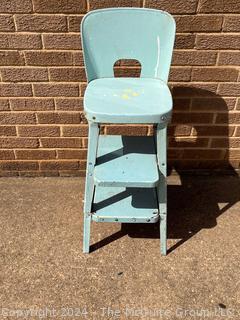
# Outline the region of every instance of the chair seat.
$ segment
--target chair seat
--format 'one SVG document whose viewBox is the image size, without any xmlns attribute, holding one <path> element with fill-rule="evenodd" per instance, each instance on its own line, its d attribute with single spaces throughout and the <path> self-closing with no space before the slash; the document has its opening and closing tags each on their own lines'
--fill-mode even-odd
<svg viewBox="0 0 240 320">
<path fill-rule="evenodd" d="M 87 119 L 91 121 L 102 123 L 166 123 L 171 119 L 172 103 L 172 98 L 171 93 L 166 83 L 159 79 L 147 78 L 101 78 L 90 82 L 87 87 L 84 98 L 84 108 Z"/>
</svg>

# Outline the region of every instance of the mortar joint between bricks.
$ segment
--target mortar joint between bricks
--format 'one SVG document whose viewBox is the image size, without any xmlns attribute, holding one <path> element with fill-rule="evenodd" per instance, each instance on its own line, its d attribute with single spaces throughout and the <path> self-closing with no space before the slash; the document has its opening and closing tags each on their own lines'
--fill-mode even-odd
<svg viewBox="0 0 240 320">
<path fill-rule="evenodd" d="M 210 148 L 211 146 L 212 141 L 212 137 L 211 137 L 208 139 L 207 148 Z"/>
<path fill-rule="evenodd" d="M 198 0 L 198 1 L 195 14 L 198 14 L 200 12 L 201 4 L 201 0 Z"/>
<path fill-rule="evenodd" d="M 237 81 L 240 82 L 240 68 L 238 68 L 238 70 L 239 72 Z M 239 54 L 240 54 L 240 53 L 239 52 Z"/>
<path fill-rule="evenodd" d="M 217 52 L 217 56 L 215 66 L 219 66 L 219 62 L 220 52 Z"/>
<path fill-rule="evenodd" d="M 70 30 L 70 23 L 69 19 L 70 21 L 70 16 L 66 16 L 67 28 L 67 32 L 71 31 Z"/>
<path fill-rule="evenodd" d="M 43 37 L 43 33 L 40 33 L 41 42 L 42 46 L 42 49 L 45 50 L 45 48 L 46 50 L 44 41 Z"/>
<path fill-rule="evenodd" d="M 238 111 L 237 110 L 237 106 L 240 105 L 240 98 L 237 98 L 236 101 L 234 108 L 234 110 Z"/>
<path fill-rule="evenodd" d="M 16 136 L 19 137 L 20 137 L 19 132 L 19 125 L 16 125 Z"/>
<path fill-rule="evenodd" d="M 212 124 L 215 124 L 216 123 L 217 113 L 214 113 L 213 116 L 213 120 Z"/>
<path fill-rule="evenodd" d="M 60 137 L 63 137 L 63 128 L 61 124 L 60 129 Z"/>
<path fill-rule="evenodd" d="M 24 61 L 24 65 L 25 67 L 28 66 L 27 63 L 26 54 L 25 56 L 25 51 L 28 51 L 26 50 L 21 50 L 20 52 L 20 56 L 22 56 Z"/>
<path fill-rule="evenodd" d="M 19 31 L 18 30 L 16 20 L 16 14 L 12 14 L 14 15 L 12 16 L 15 29 L 15 32 Z"/>
<path fill-rule="evenodd" d="M 234 129 L 232 136 L 232 137 L 236 137 L 237 131 L 237 126 L 235 126 Z"/>
<path fill-rule="evenodd" d="M 216 90 L 216 94 L 220 93 L 219 92 L 220 83 L 218 83 L 217 86 Z"/>
<path fill-rule="evenodd" d="M 147 136 L 150 136 L 151 134 L 151 125 L 148 125 L 147 128 Z"/>
<path fill-rule="evenodd" d="M 40 122 L 39 124 L 38 113 L 35 113 L 36 123 L 36 125 L 42 124 Z"/>
<path fill-rule="evenodd" d="M 56 97 L 53 98 L 54 104 L 54 108 L 53 112 L 56 112 L 57 110 L 57 108 Z"/>
<path fill-rule="evenodd" d="M 222 21 L 221 25 L 220 32 L 223 33 L 223 28 L 225 20 L 225 16 L 223 14 L 222 17 Z"/>
<path fill-rule="evenodd" d="M 36 97 L 34 87 L 34 83 L 31 83 L 32 97 Z"/>
<path fill-rule="evenodd" d="M 16 150 L 14 149 L 13 151 L 14 155 L 14 159 L 17 160 Z"/>
<path fill-rule="evenodd" d="M 190 137 L 196 137 L 194 134 L 194 125 L 190 125 L 192 126 L 190 132 Z"/>
<path fill-rule="evenodd" d="M 86 0 L 86 9 L 88 13 L 90 10 L 90 0 Z"/>
</svg>

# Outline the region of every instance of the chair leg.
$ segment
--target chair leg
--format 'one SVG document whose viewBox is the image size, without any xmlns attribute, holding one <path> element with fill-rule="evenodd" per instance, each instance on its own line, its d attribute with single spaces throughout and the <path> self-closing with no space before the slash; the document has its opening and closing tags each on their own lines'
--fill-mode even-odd
<svg viewBox="0 0 240 320">
<path fill-rule="evenodd" d="M 90 247 L 90 233 L 91 219 L 91 215 L 86 213 L 84 213 L 84 222 L 83 239 L 83 253 L 89 253 Z"/>
<path fill-rule="evenodd" d="M 159 177 L 158 194 L 159 207 L 160 217 L 160 243 L 162 256 L 167 254 L 167 184 L 166 180 L 167 170 L 167 128 L 160 128 L 158 125 L 156 134 L 157 140 L 157 155 L 158 161 L 159 173 L 160 179 Z"/>
<path fill-rule="evenodd" d="M 90 243 L 90 236 L 91 214 L 91 210 L 94 192 L 94 182 L 93 173 L 96 160 L 98 142 L 99 132 L 99 127 L 97 123 L 89 122 L 88 146 L 87 164 L 86 177 L 85 187 L 84 208 L 84 220 L 83 243 L 83 253 L 89 253 Z"/>
</svg>

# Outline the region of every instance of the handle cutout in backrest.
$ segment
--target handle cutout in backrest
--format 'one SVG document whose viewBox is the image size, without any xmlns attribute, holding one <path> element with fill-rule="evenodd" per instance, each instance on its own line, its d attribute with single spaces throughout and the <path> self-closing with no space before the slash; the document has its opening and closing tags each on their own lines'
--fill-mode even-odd
<svg viewBox="0 0 240 320">
<path fill-rule="evenodd" d="M 141 64 L 138 60 L 134 59 L 120 59 L 116 61 L 113 67 L 114 75 L 114 77 L 140 77 L 142 68 Z"/>
</svg>

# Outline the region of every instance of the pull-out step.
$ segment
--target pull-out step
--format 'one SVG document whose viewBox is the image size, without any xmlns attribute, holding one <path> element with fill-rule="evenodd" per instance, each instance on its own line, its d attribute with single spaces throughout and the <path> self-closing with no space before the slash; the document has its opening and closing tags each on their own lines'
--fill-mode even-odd
<svg viewBox="0 0 240 320">
<path fill-rule="evenodd" d="M 157 186 L 159 178 L 155 146 L 153 137 L 118 136 L 107 136 L 101 135 L 99 138 L 97 157 L 97 161 L 94 172 L 94 181 L 96 185 L 107 187 L 133 187 L 152 188 Z"/>
<path fill-rule="evenodd" d="M 96 186 L 94 199 L 92 211 L 92 220 L 99 222 L 117 222 L 140 223 L 153 223 L 159 220 L 159 216 L 158 205 L 156 193 L 156 188 L 133 188 L 115 187 L 109 188 L 98 186 Z"/>
</svg>

